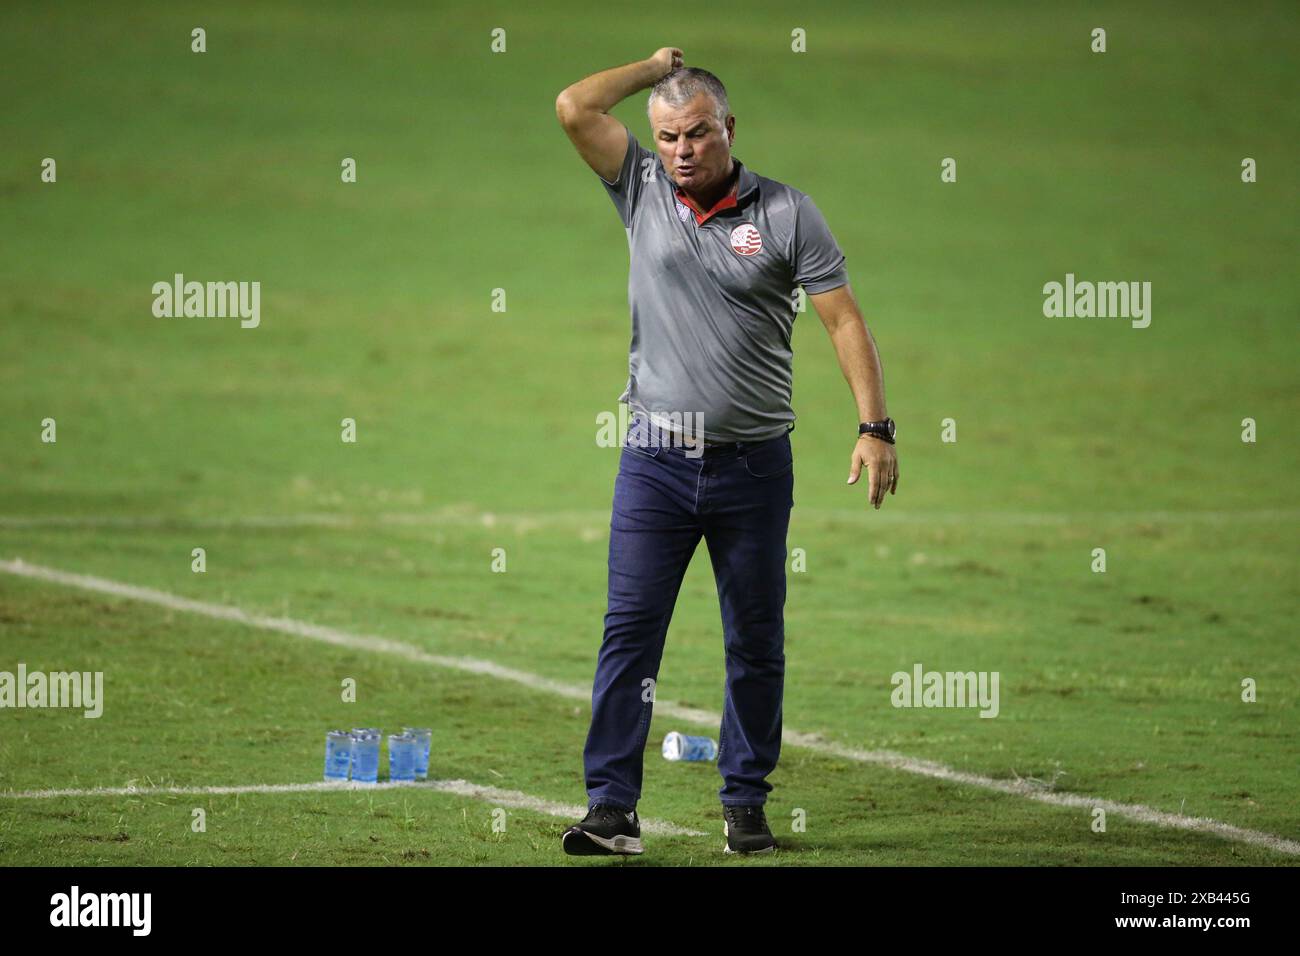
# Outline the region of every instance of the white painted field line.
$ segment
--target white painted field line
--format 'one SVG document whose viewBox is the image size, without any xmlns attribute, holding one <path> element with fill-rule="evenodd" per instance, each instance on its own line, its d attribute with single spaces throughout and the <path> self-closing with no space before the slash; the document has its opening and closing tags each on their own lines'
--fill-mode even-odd
<svg viewBox="0 0 1300 956">
<path fill-rule="evenodd" d="M 227 786 L 161 786 L 72 789 L 55 789 L 0 792 L 0 799 L 40 799 L 111 796 L 267 794 L 343 791 L 368 793 L 378 790 L 409 789 L 426 789 L 485 801 L 496 806 L 526 810 L 576 821 L 586 815 L 587 807 L 545 800 L 522 792 L 477 784 L 460 779 L 407 782 L 384 781 L 375 784 L 319 782 L 292 784 L 258 784 Z M 658 835 L 703 837 L 709 834 L 680 827 L 659 820 L 641 819 L 642 830 Z"/>
<path fill-rule="evenodd" d="M 1161 811 L 1139 804 L 1129 804 L 1083 795 L 1058 792 L 1031 780 L 999 780 L 957 770 L 935 762 L 916 759 L 890 751 L 866 751 L 825 741 L 818 736 L 785 730 L 782 742 L 805 747 L 828 755 L 865 763 L 871 763 L 948 782 L 976 787 L 1024 797 L 1049 805 L 1088 811 L 1101 807 L 1109 815 L 1115 815 L 1142 823 L 1209 834 L 1233 841 L 1251 844 L 1289 855 L 1300 855 L 1300 842 L 1259 831 L 1250 830 L 1207 818 L 1192 817 Z"/>
<path fill-rule="evenodd" d="M 490 676 L 580 700 L 590 701 L 590 691 L 530 673 L 512 669 L 484 660 L 431 654 L 410 644 L 381 637 L 356 634 L 292 619 L 249 613 L 237 607 L 192 600 L 152 589 L 129 585 L 91 576 L 69 573 L 26 563 L 20 560 L 0 561 L 0 572 L 47 581 L 228 621 L 339 646 L 388 654 L 416 662 Z"/>
<path fill-rule="evenodd" d="M 0 562 L 0 572 L 80 588 L 340 646 L 388 654 L 423 663 L 493 677 L 575 700 L 590 702 L 590 689 L 477 659 L 430 654 L 410 644 L 381 637 L 361 635 L 290 619 L 252 614 L 232 606 L 195 601 L 164 592 L 29 564 L 18 559 Z M 1224 839 L 1256 845 L 1287 855 L 1300 855 L 1300 842 L 1210 819 L 1163 812 L 1143 805 L 1124 803 L 1043 789 L 1026 781 L 1004 781 L 956 770 L 938 763 L 883 750 L 868 751 L 833 743 L 816 735 L 785 728 L 783 742 L 829 756 L 874 765 L 950 782 L 1025 797 L 1051 806 L 1087 810 L 1101 806 L 1111 815 L 1160 826 L 1210 834 Z M 685 722 L 716 728 L 721 722 L 721 714 L 656 699 L 655 713 Z"/>
<path fill-rule="evenodd" d="M 0 515 L 0 529 L 51 528 L 185 528 L 208 529 L 237 528 L 314 528 L 346 530 L 382 526 L 461 526 L 502 527 L 525 531 L 549 527 L 608 527 L 609 510 L 500 513 L 461 509 L 446 509 L 428 512 L 390 512 L 370 514 L 308 513 L 222 517 L 138 515 Z M 912 512 L 897 509 L 876 511 L 866 507 L 838 509 L 796 508 L 791 519 L 797 524 L 811 522 L 928 525 L 1038 526 L 1164 524 L 1224 525 L 1238 523 L 1266 524 L 1300 520 L 1300 509 L 1107 511 L 1103 512 Z"/>
</svg>

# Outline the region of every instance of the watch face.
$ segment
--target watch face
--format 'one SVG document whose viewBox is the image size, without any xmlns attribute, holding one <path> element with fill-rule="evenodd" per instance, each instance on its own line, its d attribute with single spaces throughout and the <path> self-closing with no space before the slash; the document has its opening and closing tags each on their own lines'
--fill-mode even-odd
<svg viewBox="0 0 1300 956">
<path fill-rule="evenodd" d="M 890 438 L 895 438 L 896 428 L 895 422 L 891 419 L 886 419 L 887 423 L 888 433 Z"/>
</svg>

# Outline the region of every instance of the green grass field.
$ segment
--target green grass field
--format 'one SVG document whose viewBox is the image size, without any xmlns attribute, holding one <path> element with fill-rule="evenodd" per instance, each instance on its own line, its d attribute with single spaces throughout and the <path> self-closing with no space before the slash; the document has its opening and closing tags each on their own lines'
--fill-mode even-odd
<svg viewBox="0 0 1300 956">
<path fill-rule="evenodd" d="M 593 19 L 590 6 L 353 6 L 5 4 L 0 23 L 8 95 L 0 119 L 0 557 L 499 665 L 589 691 L 601 634 L 609 511 L 618 450 L 596 446 L 597 414 L 615 411 L 628 360 L 627 248 L 615 210 L 554 119 L 555 94 L 582 76 L 674 45 L 725 80 L 737 119 L 735 155 L 756 171 L 813 195 L 836 235 L 884 364 L 890 414 L 899 422 L 900 491 L 875 512 L 845 480 L 856 412 L 827 337 L 811 310 L 795 323 L 795 504 L 789 541 L 808 561 L 788 582 L 785 726 L 835 746 L 900 754 L 986 779 L 1216 821 L 1292 842 L 1270 845 L 1110 813 L 1098 834 L 1089 807 L 1054 804 L 786 743 L 767 809 L 783 851 L 764 860 L 725 857 L 714 767 L 664 762 L 657 747 L 668 730 L 711 731 L 658 712 L 647 753 L 642 815 L 708 836 L 646 836 L 647 854 L 621 865 L 1296 865 L 1300 827 L 1300 675 L 1294 618 L 1300 586 L 1295 149 L 1300 12 L 1288 5 L 899 5 L 718 3 L 675 18 L 641 5 Z M 41 789 L 294 784 L 320 780 L 324 732 L 334 726 L 433 726 L 431 774 L 580 806 L 589 705 L 567 693 L 0 572 L 0 671 L 104 671 L 104 716 L 54 709 L 0 710 L 0 864 L 358 864 L 611 865 L 560 852 L 564 816 L 512 807 L 496 833 L 492 801 L 421 788 L 309 793 L 15 797 Z M 717 713 L 722 706 L 723 644 L 711 569 L 701 548 L 682 588 L 659 677 L 658 699 Z M 179 272 L 191 279 L 261 281 L 261 321 L 153 317 L 151 285 Z M 891 707 L 891 673 L 927 669 L 1000 672 L 1000 713 Z M 1044 282 L 1080 279 L 1152 282 L 1152 323 L 1043 317 Z M 647 143 L 643 92 L 615 111 Z M 957 158 L 958 182 L 940 183 L 942 158 Z M 339 182 L 342 158 L 357 159 L 358 182 Z M 193 27 L 207 29 L 207 53 L 189 52 Z M 1089 52 L 1095 26 L 1107 28 L 1108 52 Z M 807 30 L 808 53 L 789 52 L 794 27 Z M 492 28 L 507 29 L 507 52 L 490 53 Z M 1240 181 L 1242 158 L 1257 160 L 1258 183 Z M 43 158 L 57 160 L 57 183 L 40 182 Z M 357 680 L 358 702 L 340 702 L 345 677 Z M 44 418 L 57 420 L 57 443 L 41 442 Z M 1093 548 L 1106 549 L 1106 573 L 1091 572 Z M 340 441 L 340 420 L 351 417 L 358 441 Z"/>
</svg>

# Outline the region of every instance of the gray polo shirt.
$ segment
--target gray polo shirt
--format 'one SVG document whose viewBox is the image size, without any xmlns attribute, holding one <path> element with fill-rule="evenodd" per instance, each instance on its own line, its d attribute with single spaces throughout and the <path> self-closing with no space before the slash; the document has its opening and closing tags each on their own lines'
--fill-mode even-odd
<svg viewBox="0 0 1300 956">
<path fill-rule="evenodd" d="M 796 286 L 813 295 L 848 283 L 844 257 L 817 207 L 807 195 L 785 184 L 753 173 L 733 156 L 739 175 L 734 198 L 726 196 L 703 218 L 683 202 L 655 151 L 642 147 L 628 129 L 628 148 L 619 176 L 613 184 L 601 179 L 626 228 L 630 258 L 628 293 L 632 324 L 628 383 L 619 400 L 659 424 L 703 421 L 703 438 L 712 441 L 761 441 L 785 434 L 793 425 L 791 332 L 796 313 Z"/>
</svg>

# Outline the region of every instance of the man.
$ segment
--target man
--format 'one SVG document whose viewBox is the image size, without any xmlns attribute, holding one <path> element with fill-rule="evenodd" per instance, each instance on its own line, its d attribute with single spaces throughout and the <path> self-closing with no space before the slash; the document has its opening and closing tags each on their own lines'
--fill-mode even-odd
<svg viewBox="0 0 1300 956">
<path fill-rule="evenodd" d="M 630 250 L 629 291 L 632 325 L 628 384 L 622 396 L 633 416 L 615 484 L 609 552 L 608 604 L 593 690 L 592 720 L 584 752 L 589 813 L 562 836 L 565 852 L 578 855 L 643 852 L 636 808 L 664 638 L 683 576 L 701 537 L 707 542 L 722 611 L 727 683 L 717 755 L 727 852 L 764 852 L 776 848 L 763 809 L 781 747 L 786 539 L 793 487 L 790 335 L 795 315 L 794 287 L 803 286 L 831 337 L 858 409 L 859 434 L 851 456 L 849 485 L 867 468 L 873 507 L 898 488 L 893 423 L 887 416 L 879 360 L 848 283 L 843 256 L 813 200 L 789 186 L 753 173 L 731 155 L 735 126 L 722 82 L 706 70 L 682 68 L 682 50 L 663 47 L 648 59 L 592 75 L 562 91 L 556 102 L 557 117 L 585 162 L 599 175 L 625 226 Z M 648 107 L 656 154 L 607 112 L 627 96 L 652 86 Z"/>
</svg>

